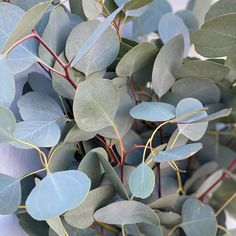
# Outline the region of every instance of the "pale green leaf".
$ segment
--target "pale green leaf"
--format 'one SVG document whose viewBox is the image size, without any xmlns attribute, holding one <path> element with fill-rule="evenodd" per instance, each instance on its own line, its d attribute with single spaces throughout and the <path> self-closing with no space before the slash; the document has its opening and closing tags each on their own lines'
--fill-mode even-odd
<svg viewBox="0 0 236 236">
<path fill-rule="evenodd" d="M 101 15 L 102 11 L 102 6 L 100 2 L 95 0 L 82 0 L 82 4 L 84 13 L 87 18 L 88 19 L 90 20 L 98 18 Z"/>
</svg>

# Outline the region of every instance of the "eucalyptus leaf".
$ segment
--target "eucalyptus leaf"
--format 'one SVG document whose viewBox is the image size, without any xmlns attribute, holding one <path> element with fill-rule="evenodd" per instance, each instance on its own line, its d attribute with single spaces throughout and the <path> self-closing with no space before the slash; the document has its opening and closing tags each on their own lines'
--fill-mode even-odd
<svg viewBox="0 0 236 236">
<path fill-rule="evenodd" d="M 98 48 L 99 44 L 103 43 L 104 38 L 110 37 L 116 33 L 110 28 L 109 29 L 110 25 L 118 13 L 122 10 L 124 5 L 122 5 L 114 11 L 111 15 L 104 20 L 100 25 L 98 21 L 89 21 L 92 22 L 92 33 L 91 31 L 85 35 L 81 35 L 80 33 L 84 33 L 83 32 L 79 32 L 79 34 L 87 39 L 86 43 L 84 43 L 84 39 L 81 38 L 83 37 L 80 37 L 82 44 L 81 46 L 77 48 L 77 54 L 75 57 L 74 52 L 73 50 L 72 52 L 73 54 L 71 59 L 73 59 L 71 66 L 74 67 L 85 55 L 88 58 L 89 53 L 88 53 L 91 48 L 96 48 L 96 43 L 97 41 L 97 46 Z M 119 47 L 111 45 L 111 46 L 114 50 L 114 54 L 110 54 L 115 57 L 114 58 L 118 55 Z M 75 28 L 70 35 L 68 41 L 73 35 L 75 31 L 76 33 Z M 106 33 L 106 29 L 108 33 L 109 32 L 106 37 L 104 36 Z M 105 40 L 105 44 L 107 45 L 107 40 Z M 86 22 L 83 26 L 87 26 Z M 116 42 L 116 39 L 114 42 L 113 40 L 112 44 Z M 112 58 L 109 58 L 108 62 Z M 105 69 L 105 67 L 107 66 L 103 65 Z M 118 36 L 114 36 L 112 37 L 116 37 Z M 70 45 L 70 41 L 68 44 Z M 102 69 L 104 68 L 100 68 L 100 70 Z M 106 49 L 109 50 L 109 48 Z M 65 53 L 68 54 L 68 52 Z M 79 29 L 81 28 L 76 28 Z M 66 50 L 67 52 L 67 47 Z"/>
<path fill-rule="evenodd" d="M 66 232 L 61 220 L 60 217 L 56 217 L 46 220 L 47 223 L 53 231 L 57 233 L 58 236 L 64 236 Z"/>
<path fill-rule="evenodd" d="M 140 223 L 145 223 L 149 224 L 158 225 L 160 224 L 158 217 L 153 210 L 144 204 L 139 202 L 130 200 L 131 201 L 120 201 L 112 203 L 96 211 L 94 215 L 95 220 L 101 222 L 108 224 L 115 224 L 122 225 Z"/>
<path fill-rule="evenodd" d="M 183 58 L 184 44 L 183 37 L 181 36 L 177 36 L 171 40 L 161 48 L 160 52 L 158 54 L 154 63 L 153 71 L 152 76 L 152 82 L 155 93 L 160 97 L 167 93 L 170 88 L 171 88 L 175 81 L 175 79 L 172 73 L 181 65 Z"/>
<path fill-rule="evenodd" d="M 1 215 L 5 215 L 13 213 L 17 210 L 19 205 L 20 205 L 21 199 L 21 188 L 20 181 L 17 179 L 7 175 L 1 174 L 0 175 L 0 213 Z"/>
<path fill-rule="evenodd" d="M 185 63 L 173 73 L 178 78 L 200 78 L 204 79 L 208 78 L 212 80 L 217 81 L 224 79 L 226 77 L 230 70 L 228 67 L 215 62 L 207 61 L 196 60 L 194 61 L 190 61 Z"/>
<path fill-rule="evenodd" d="M 175 107 L 169 104 L 160 102 L 144 102 L 137 105 L 131 109 L 130 113 L 133 118 L 142 120 L 155 122 L 162 121 L 166 121 L 171 119 L 175 117 Z"/>
<path fill-rule="evenodd" d="M 156 48 L 154 44 L 146 42 L 144 42 L 139 44 L 127 52 L 122 58 L 118 64 L 116 68 L 116 74 L 119 76 L 130 76 L 144 67 L 153 60 L 156 54 Z"/>
<path fill-rule="evenodd" d="M 142 7 L 152 2 L 154 0 L 132 0 L 128 1 L 125 2 L 127 2 L 124 7 L 125 10 L 134 10 L 138 8 Z"/>
<path fill-rule="evenodd" d="M 58 142 L 60 138 L 60 134 L 61 134 L 60 128 L 56 122 L 58 120 L 53 120 L 55 121 L 26 121 L 18 122 L 16 125 L 16 129 L 14 133 L 14 137 L 20 140 L 34 145 L 40 147 L 50 147 L 55 146 Z M 22 149 L 33 149 L 30 146 L 18 143 L 19 142 L 13 142 L 12 145 Z"/>
<path fill-rule="evenodd" d="M 102 12 L 102 4 L 99 2 L 95 0 L 82 0 L 82 4 L 84 13 L 86 17 L 90 20 L 98 18 Z"/>
<path fill-rule="evenodd" d="M 42 39 L 46 42 L 47 46 L 51 48 L 57 55 L 61 53 L 64 50 L 66 41 L 69 34 L 71 30 L 70 22 L 70 18 L 69 17 L 65 11 L 64 8 L 59 6 L 51 11 L 49 20 L 47 25 L 42 36 Z M 55 60 L 52 56 L 42 44 L 40 44 L 38 53 L 41 60 L 45 63 L 53 67 Z"/>
<path fill-rule="evenodd" d="M 182 78 L 184 79 L 177 80 L 173 86 L 172 91 L 178 98 L 182 99 L 191 97 L 201 101 L 202 104 L 210 104 L 217 103 L 220 101 L 221 95 L 221 91 L 213 81 L 207 79 L 203 79 L 193 78 L 195 79 L 189 78 Z"/>
<path fill-rule="evenodd" d="M 60 118 L 64 115 L 60 107 L 57 102 L 50 97 L 38 92 L 29 92 L 21 97 L 18 101 L 17 106 L 18 104 L 20 114 L 23 119 L 23 120 L 34 121 L 53 121 Z"/>
<path fill-rule="evenodd" d="M 181 10 L 175 13 L 176 15 L 180 17 L 188 28 L 190 33 L 191 33 L 197 30 L 199 25 L 197 17 L 195 16 L 193 12 L 187 9 L 185 10 Z"/>
<path fill-rule="evenodd" d="M 39 220 L 44 220 L 52 218 L 60 215 L 67 211 L 76 207 L 82 203 L 85 199 L 89 191 L 90 187 L 90 179 L 82 172 L 73 170 L 61 172 L 50 173 L 34 188 L 28 197 L 26 201 L 26 208 L 28 212 L 34 219 Z"/>
<path fill-rule="evenodd" d="M 209 236 L 215 236 L 217 231 L 217 223 L 213 209 L 208 206 L 203 204 L 197 200 L 190 198 L 184 202 L 182 209 L 182 220 L 181 227 L 184 231 L 187 236 L 202 236 L 200 235 Z"/>
<path fill-rule="evenodd" d="M 170 138 L 166 147 L 166 150 L 168 150 L 172 148 L 181 146 L 185 145 L 188 141 L 188 138 L 184 136 L 185 135 L 179 133 L 179 129 L 177 128 L 174 132 Z"/>
<path fill-rule="evenodd" d="M 132 194 L 136 197 L 144 199 L 150 196 L 152 193 L 154 189 L 155 183 L 155 176 L 153 171 L 149 166 L 144 163 L 141 163 L 131 174 L 129 180 L 129 186 Z"/>
<path fill-rule="evenodd" d="M 23 71 L 29 67 L 37 60 L 36 45 L 35 40 L 31 39 L 19 45 L 14 50 L 10 52 L 6 60 L 12 72 L 13 73 L 17 73 Z M 1 11 L 0 18 L 0 51 L 3 49 L 4 45 L 15 28 L 18 22 L 24 14 L 24 12 L 22 9 L 15 5 L 6 3 L 1 1 L 0 6 L 0 13 Z M 20 56 L 21 60 L 18 60 Z M 0 60 L 2 60 L 1 57 Z"/>
<path fill-rule="evenodd" d="M 161 163 L 163 162 L 172 161 L 177 161 L 189 158 L 190 157 L 200 150 L 202 148 L 202 144 L 200 143 L 194 143 L 192 144 L 188 144 L 181 146 L 172 148 L 168 150 L 162 151 L 161 151 L 154 157 L 154 161 Z"/>
<path fill-rule="evenodd" d="M 208 57 L 221 57 L 225 56 L 234 55 L 236 50 L 235 43 L 236 41 L 235 36 L 236 32 L 234 27 L 236 22 L 236 13 L 232 13 L 230 14 L 222 15 L 204 23 L 200 29 L 192 34 L 192 40 L 195 46 L 196 51 L 203 56 Z M 224 26 L 227 25 L 227 27 Z"/>
<path fill-rule="evenodd" d="M 45 3 L 40 3 L 36 5 L 30 9 L 24 14 L 16 25 L 14 29 L 7 40 L 4 45 L 4 48 L 2 49 L 2 53 L 5 53 L 15 42 L 23 37 L 29 33 L 36 25 L 40 20 L 46 11 L 50 3 L 48 2 L 43 2 Z"/>
<path fill-rule="evenodd" d="M 104 79 L 90 79 L 80 83 L 76 91 L 75 96 L 73 107 L 74 114 L 76 122 L 79 128 L 85 131 L 90 132 L 95 132 L 99 130 L 109 126 L 113 126 L 113 124 L 120 100 L 119 95 L 119 90 L 117 86 L 111 81 Z"/>
<path fill-rule="evenodd" d="M 104 206 L 111 201 L 112 196 L 113 198 L 114 192 L 115 192 L 113 187 L 109 185 L 105 186 L 103 186 L 95 189 L 89 192 L 87 197 L 83 203 L 79 206 L 78 207 L 67 212 L 64 216 L 65 219 L 67 223 L 77 228 L 81 229 L 85 229 L 92 225 L 94 221 L 93 215 L 96 210 Z"/>
<path fill-rule="evenodd" d="M 15 82 L 14 77 L 10 69 L 7 64 L 6 59 L 0 55 L 0 67 L 1 75 L 0 96 L 0 105 L 8 107 L 10 107 L 15 97 Z"/>
<path fill-rule="evenodd" d="M 153 209 L 162 209 L 170 207 L 174 205 L 177 200 L 179 196 L 177 193 L 173 193 L 175 194 L 171 194 L 156 200 L 156 201 L 153 202 L 147 205 Z"/>
<path fill-rule="evenodd" d="M 13 114 L 8 108 L 1 106 L 0 107 L 0 143 L 2 143 L 9 142 L 13 140 L 13 135 L 15 131 L 16 127 L 16 120 Z"/>
<path fill-rule="evenodd" d="M 192 122 L 200 121 L 206 118 L 207 118 L 207 113 L 203 110 L 186 119 L 181 119 L 180 123 L 178 124 L 179 132 L 184 135 L 188 138 L 193 141 L 196 141 L 202 138 L 202 137 L 206 131 L 209 122 L 193 123 Z M 201 103 L 197 100 L 193 98 L 185 98 L 179 102 L 176 108 L 176 117 L 180 116 L 192 111 L 202 109 L 203 107 Z"/>
<path fill-rule="evenodd" d="M 189 50 L 190 44 L 190 36 L 189 31 L 187 27 L 183 21 L 180 17 L 171 13 L 166 13 L 168 14 L 163 15 L 159 22 L 158 26 L 158 30 L 160 37 L 165 44 L 175 37 L 179 35 L 182 35 L 184 40 L 184 46 L 185 46 L 184 50 L 184 54 L 187 55 Z"/>
</svg>

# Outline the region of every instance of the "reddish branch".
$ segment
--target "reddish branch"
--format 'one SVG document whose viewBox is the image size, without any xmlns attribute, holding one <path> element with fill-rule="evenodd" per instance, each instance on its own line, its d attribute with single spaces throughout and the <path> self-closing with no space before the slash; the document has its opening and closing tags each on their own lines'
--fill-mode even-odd
<svg viewBox="0 0 236 236">
<path fill-rule="evenodd" d="M 202 201 L 203 201 L 205 197 L 206 197 L 208 193 L 212 191 L 219 183 L 228 177 L 228 176 L 225 172 L 214 184 L 210 186 L 210 188 L 205 191 L 198 199 Z M 234 160 L 227 168 L 228 171 L 231 171 L 234 167 L 236 164 L 236 160 Z"/>
<path fill-rule="evenodd" d="M 45 66 L 50 70 L 62 77 L 65 78 L 76 90 L 77 86 L 76 84 L 71 78 L 69 72 L 69 68 L 71 64 L 72 61 L 69 62 L 65 64 L 56 54 L 47 44 L 36 31 L 37 30 L 33 29 L 31 34 L 26 36 L 19 40 L 11 46 L 7 52 L 8 53 L 9 53 L 16 47 L 22 43 L 32 38 L 33 38 L 40 42 L 39 43 L 43 45 L 52 56 L 61 66 L 64 70 L 65 74 L 62 73 L 56 70 L 45 63 L 41 61 L 41 65 L 42 63 L 44 67 Z"/>
</svg>

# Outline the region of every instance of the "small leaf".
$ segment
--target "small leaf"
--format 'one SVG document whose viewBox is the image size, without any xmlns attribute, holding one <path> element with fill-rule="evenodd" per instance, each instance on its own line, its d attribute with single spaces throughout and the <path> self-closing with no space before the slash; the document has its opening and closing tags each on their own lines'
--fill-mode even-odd
<svg viewBox="0 0 236 236">
<path fill-rule="evenodd" d="M 159 22 L 158 29 L 158 30 L 160 37 L 165 44 L 175 37 L 179 35 L 182 35 L 184 40 L 185 49 L 184 50 L 184 54 L 187 55 L 190 47 L 190 36 L 189 31 L 187 27 L 184 23 L 182 19 L 176 15 L 175 15 L 172 13 L 168 13 L 164 15 L 163 15 Z"/>
<path fill-rule="evenodd" d="M 176 108 L 176 120 L 179 117 L 192 111 L 198 111 L 194 116 L 194 113 L 191 117 L 179 120 L 180 123 L 178 124 L 179 132 L 184 135 L 188 138 L 193 141 L 196 141 L 202 138 L 202 137 L 206 131 L 208 124 L 208 122 L 195 123 L 193 122 L 201 121 L 207 118 L 207 114 L 204 110 L 200 111 L 199 110 L 203 109 L 202 103 L 197 100 L 192 98 L 187 98 L 182 100 L 178 103 L 178 104 Z"/>
<path fill-rule="evenodd" d="M 58 236 L 64 236 L 66 231 L 65 230 L 65 229 L 60 218 L 61 217 L 56 217 L 46 220 L 47 223 L 53 231 L 57 233 Z"/>
<path fill-rule="evenodd" d="M 52 218 L 60 215 L 67 211 L 76 207 L 82 203 L 85 199 L 89 191 L 90 187 L 90 180 L 83 172 L 71 170 L 62 172 L 50 173 L 34 188 L 28 197 L 26 201 L 26 207 L 27 211 L 34 219 L 39 220 L 44 220 Z"/>
<path fill-rule="evenodd" d="M 36 25 L 40 20 L 44 14 L 48 7 L 50 3 L 48 2 L 44 2 L 46 3 L 40 3 L 30 9 L 25 13 L 17 24 L 15 28 L 11 33 L 5 44 L 3 50 L 2 48 L 2 53 L 4 53 L 18 40 L 22 38 L 30 32 Z"/>
<path fill-rule="evenodd" d="M 153 210 L 146 205 L 136 201 L 131 200 L 127 201 L 119 201 L 111 204 L 96 211 L 94 215 L 95 220 L 101 222 L 108 224 L 115 224 L 122 225 L 140 223 L 144 223 L 156 225 L 160 225 L 160 221 L 159 221 L 158 217 Z"/>
<path fill-rule="evenodd" d="M 120 99 L 119 96 L 119 90 L 117 86 L 113 82 L 106 79 L 90 79 L 80 83 L 77 88 L 74 100 L 73 109 L 76 122 L 79 128 L 85 131 L 90 132 L 95 132 L 108 126 L 112 126 L 115 119 L 115 117 L 119 104 Z"/>
<path fill-rule="evenodd" d="M 177 193 L 173 193 L 175 194 L 171 194 L 156 200 L 157 201 L 151 202 L 153 203 L 148 204 L 148 206 L 154 209 L 162 209 L 172 207 L 175 203 L 179 197 L 179 194 Z"/>
<path fill-rule="evenodd" d="M 90 20 L 96 19 L 97 18 L 101 15 L 102 11 L 102 6 L 100 2 L 99 1 L 91 0 L 82 0 L 82 4 L 84 13 L 86 17 Z"/>
<path fill-rule="evenodd" d="M 161 121 L 166 121 L 171 119 L 175 117 L 175 107 L 169 104 L 160 102 L 142 102 L 131 109 L 130 113 L 133 118 L 141 120 L 156 122 Z"/>
<path fill-rule="evenodd" d="M 156 54 L 156 48 L 154 44 L 146 42 L 142 43 L 141 43 L 134 47 L 125 54 L 121 59 L 118 64 L 116 68 L 116 74 L 119 76 L 130 76 L 134 73 L 145 67 L 145 66 L 153 60 Z"/>
<path fill-rule="evenodd" d="M 1 106 L 0 107 L 0 143 L 3 143 L 8 142 L 13 140 L 13 135 L 15 131 L 16 127 L 16 122 L 15 118 L 13 114 L 8 108 Z"/>
<path fill-rule="evenodd" d="M 10 107 L 15 97 L 15 84 L 14 77 L 8 66 L 5 58 L 0 55 L 0 66 L 1 76 L 0 95 L 0 105 L 8 107 Z"/>
<path fill-rule="evenodd" d="M 19 180 L 7 175 L 1 174 L 0 175 L 0 213 L 1 215 L 5 215 L 13 213 L 17 210 L 19 205 L 20 205 L 21 199 L 21 187 L 20 182 Z"/>
<path fill-rule="evenodd" d="M 154 0 L 132 0 L 128 1 L 124 1 L 127 2 L 124 7 L 124 9 L 125 11 L 130 10 L 134 10 L 142 7 L 152 2 Z"/>
<path fill-rule="evenodd" d="M 182 64 L 183 56 L 184 44 L 182 36 L 177 36 L 162 47 L 155 60 L 153 69 L 152 78 L 152 82 L 155 93 L 160 97 L 161 97 L 168 92 L 168 91 L 172 86 L 174 84 L 175 80 L 174 76 L 171 74 Z"/>
<path fill-rule="evenodd" d="M 92 34 L 86 36 L 85 39 L 86 39 L 82 46 L 77 52 L 76 56 L 73 60 L 73 57 L 76 55 L 72 55 L 73 62 L 72 60 L 71 66 L 74 67 L 89 51 L 95 44 L 100 38 L 103 34 L 109 27 L 112 22 L 118 13 L 122 10 L 124 5 L 122 5 L 118 8 L 111 14 L 99 25 L 97 25 L 96 30 L 94 30 Z M 105 45 L 107 43 L 106 39 L 105 41 Z M 101 50 L 98 51 L 101 52 Z M 82 36 L 84 35 L 79 35 Z M 104 44 L 103 45 L 104 47 Z M 118 55 L 118 52 L 117 53 Z"/>
<path fill-rule="evenodd" d="M 205 105 L 205 104 L 209 104 L 218 103 L 220 100 L 221 96 L 221 92 L 217 85 L 211 80 L 205 79 L 200 79 L 196 78 L 192 79 L 186 78 L 182 78 L 184 79 L 177 80 L 173 86 L 172 91 L 177 97 L 181 99 L 186 98 L 190 98 L 188 97 L 194 98 L 200 101 Z"/>
<path fill-rule="evenodd" d="M 181 146 L 185 145 L 188 141 L 188 138 L 183 135 L 179 133 L 179 129 L 177 128 L 171 136 L 166 147 L 166 150 L 168 150 L 172 148 Z"/>
<path fill-rule="evenodd" d="M 152 193 L 154 189 L 155 183 L 155 176 L 153 170 L 148 166 L 144 163 L 141 163 L 131 174 L 129 180 L 129 186 L 132 194 L 136 197 L 144 199 L 150 196 Z"/>
<path fill-rule="evenodd" d="M 187 236 L 202 236 L 200 235 L 209 236 L 215 236 L 217 231 L 217 223 L 213 209 L 208 206 L 204 205 L 199 201 L 192 198 L 188 198 L 184 203 L 182 209 L 182 222 L 181 227 L 184 231 L 186 235 Z"/>
<path fill-rule="evenodd" d="M 17 106 L 18 104 L 20 114 L 23 119 L 23 120 L 36 121 L 52 121 L 60 118 L 64 115 L 58 103 L 50 97 L 38 92 L 29 92 L 22 96 L 18 101 Z"/>
<path fill-rule="evenodd" d="M 65 219 L 67 223 L 77 228 L 82 229 L 88 228 L 88 227 L 94 223 L 94 220 L 93 215 L 96 210 L 106 205 L 110 201 L 114 194 L 114 189 L 112 186 L 108 185 L 107 186 L 103 186 L 93 190 L 89 192 L 87 197 L 85 201 L 79 206 L 76 208 L 72 210 L 67 212 L 64 216 Z"/>
<path fill-rule="evenodd" d="M 194 144 L 189 144 L 177 147 L 175 147 L 165 151 L 161 151 L 154 157 L 154 161 L 155 161 L 160 163 L 170 161 L 177 161 L 186 159 L 190 157 L 200 150 L 202 148 L 202 144 L 200 143 L 192 143 Z"/>
</svg>

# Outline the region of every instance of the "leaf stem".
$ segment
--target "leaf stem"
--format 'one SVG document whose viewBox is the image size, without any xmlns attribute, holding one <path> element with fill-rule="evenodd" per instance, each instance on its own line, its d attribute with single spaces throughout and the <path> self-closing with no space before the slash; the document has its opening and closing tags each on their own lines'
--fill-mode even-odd
<svg viewBox="0 0 236 236">
<path fill-rule="evenodd" d="M 122 236 L 126 236 L 124 225 L 122 224 L 121 228 L 122 230 Z"/>
</svg>

